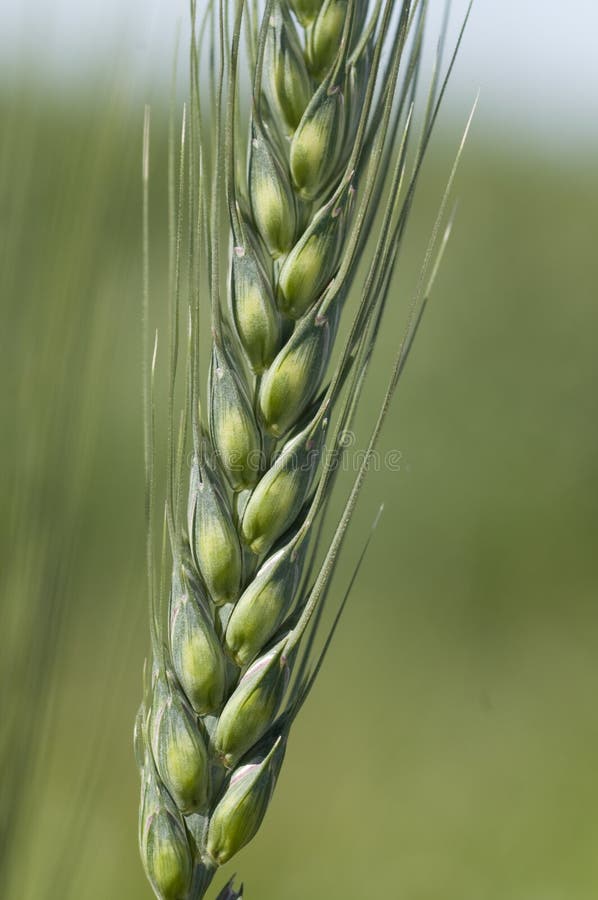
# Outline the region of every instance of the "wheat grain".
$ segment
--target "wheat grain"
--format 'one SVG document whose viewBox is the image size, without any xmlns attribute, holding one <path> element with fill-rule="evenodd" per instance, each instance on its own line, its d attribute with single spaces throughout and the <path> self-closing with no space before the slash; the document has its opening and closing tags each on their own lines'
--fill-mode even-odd
<svg viewBox="0 0 598 900">
<path fill-rule="evenodd" d="M 206 417 L 199 402 L 199 304 L 191 287 L 188 381 L 178 452 L 170 454 L 167 516 L 172 574 L 167 592 L 168 616 L 152 589 L 153 662 L 137 724 L 136 748 L 142 775 L 140 846 L 145 869 L 156 895 L 163 900 L 197 900 L 205 894 L 216 870 L 252 839 L 265 815 L 283 760 L 290 728 L 316 677 L 331 635 L 319 657 L 313 658 L 313 641 L 336 558 L 367 467 L 365 458 L 312 588 L 308 576 L 316 559 L 310 541 L 328 503 L 336 474 L 335 465 L 321 465 L 325 446 L 337 460 L 344 430 L 350 424 L 376 341 L 400 242 L 441 93 L 434 84 L 411 179 L 405 173 L 426 3 L 379 1 L 370 12 L 367 0 L 268 0 L 261 9 L 236 0 L 232 11 L 222 2 L 218 17 L 211 4 L 198 32 L 220 52 L 220 75 L 212 68 L 213 140 L 209 140 L 198 80 L 195 5 L 193 15 L 190 183 L 191 285 L 203 261 L 212 297 L 212 342 Z M 246 183 L 239 175 L 239 41 L 244 15 L 253 87 Z M 334 349 L 341 315 L 380 208 L 383 216 L 352 322 L 328 384 L 323 383 Z M 189 421 L 193 448 L 184 531 L 178 499 Z M 373 445 L 418 323 L 416 318 L 401 350 L 371 441 Z M 222 303 L 221 250 L 225 209 L 231 242 L 227 303 Z M 170 427 L 176 374 L 177 309 L 175 304 Z M 230 883 L 220 898 L 240 897 Z"/>
</svg>

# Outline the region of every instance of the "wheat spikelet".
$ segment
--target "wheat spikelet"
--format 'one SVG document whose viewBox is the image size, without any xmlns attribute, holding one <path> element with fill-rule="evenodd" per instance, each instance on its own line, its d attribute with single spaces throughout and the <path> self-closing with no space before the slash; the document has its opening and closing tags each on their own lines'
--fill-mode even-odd
<svg viewBox="0 0 598 900">
<path fill-rule="evenodd" d="M 398 251 L 444 85 L 434 78 L 411 175 L 407 175 L 407 156 L 427 3 L 380 1 L 371 9 L 367 0 L 269 0 L 262 6 L 238 1 L 209 8 L 198 23 L 193 3 L 192 88 L 189 125 L 184 124 L 180 164 L 180 199 L 175 255 L 171 366 L 169 482 L 166 515 L 168 551 L 161 566 L 171 574 L 163 591 L 155 587 L 151 531 L 149 544 L 153 659 L 136 727 L 136 750 L 142 778 L 139 840 L 143 862 L 155 894 L 163 900 L 196 900 L 205 894 L 218 867 L 231 859 L 257 833 L 280 771 L 291 726 L 318 673 L 332 633 L 314 657 L 313 644 L 336 559 L 367 469 L 367 463 L 413 339 L 427 294 L 424 281 L 364 455 L 340 520 L 320 562 L 313 539 L 334 485 L 344 432 L 351 423 L 379 330 Z M 189 333 L 186 390 L 177 442 L 173 438 L 178 349 L 178 305 L 185 174 L 187 161 L 190 247 Z M 212 341 L 205 407 L 200 400 L 200 319 L 205 296 L 202 284 L 211 296 Z M 212 64 L 210 86 L 212 120 L 206 116 L 199 81 L 200 48 L 209 40 L 220 65 Z M 247 127 L 241 110 L 240 43 L 244 23 L 252 85 L 252 102 Z M 340 321 L 352 287 L 358 294 L 342 345 L 334 353 Z M 192 455 L 186 501 L 182 501 L 185 452 L 190 440 Z M 148 457 L 149 515 L 153 515 L 151 452 Z M 367 249 L 368 273 L 359 282 L 356 270 Z M 147 443 L 151 448 L 153 408 L 150 398 Z M 221 249 L 225 229 L 231 237 L 228 254 Z M 230 884 L 221 899 L 240 896 Z M 247 155 L 239 148 L 248 127 Z"/>
</svg>

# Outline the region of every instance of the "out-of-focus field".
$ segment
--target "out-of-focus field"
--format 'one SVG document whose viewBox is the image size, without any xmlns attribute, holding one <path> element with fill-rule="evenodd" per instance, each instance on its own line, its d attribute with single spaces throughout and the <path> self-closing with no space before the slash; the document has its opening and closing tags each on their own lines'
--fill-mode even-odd
<svg viewBox="0 0 598 900">
<path fill-rule="evenodd" d="M 596 243 L 598 177 L 591 157 L 548 163 L 527 153 L 519 158 L 475 130 L 455 186 L 459 204 L 455 233 L 384 438 L 382 451 L 401 450 L 400 472 L 373 472 L 357 515 L 345 561 L 357 550 L 382 498 L 386 509 L 320 681 L 296 728 L 275 798 L 260 835 L 230 868 L 242 874 L 250 900 L 399 898 L 409 900 L 590 900 L 598 894 L 598 604 L 597 504 L 598 486 Z M 0 880 L 6 900 L 148 898 L 136 848 L 137 778 L 130 739 L 146 649 L 140 336 L 140 143 L 142 111 L 101 90 L 89 103 L 38 91 L 0 99 L 1 345 L 3 376 L 1 423 L 2 666 L 0 748 L 9 754 L 0 796 L 11 842 Z M 387 353 L 396 342 L 458 132 L 440 141 L 425 175 L 383 339 Z M 166 288 L 165 127 L 155 117 L 152 201 L 153 303 L 159 305 Z M 380 369 L 368 386 L 369 408 L 383 387 Z"/>
</svg>

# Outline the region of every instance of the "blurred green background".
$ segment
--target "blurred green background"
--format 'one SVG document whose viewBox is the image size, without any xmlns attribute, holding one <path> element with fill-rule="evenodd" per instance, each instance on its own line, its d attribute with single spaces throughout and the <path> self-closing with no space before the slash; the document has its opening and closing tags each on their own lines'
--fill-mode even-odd
<svg viewBox="0 0 598 900">
<path fill-rule="evenodd" d="M 372 471 L 344 558 L 349 564 L 381 501 L 386 503 L 383 517 L 318 686 L 296 727 L 277 793 L 260 835 L 221 876 L 240 872 L 255 900 L 387 897 L 416 900 L 588 900 L 598 894 L 598 719 L 596 708 L 598 645 L 596 496 L 598 485 L 596 250 L 598 175 L 591 150 L 546 154 L 475 127 L 454 190 L 459 203 L 455 233 L 380 449 L 401 451 L 400 472 Z M 1 722 L 2 894 L 8 900 L 148 898 L 136 846 L 137 777 L 130 740 L 148 639 L 145 606 L 140 324 L 140 159 L 142 104 L 107 73 L 93 84 L 63 93 L 25 77 L 0 93 L 1 333 L 4 385 L 1 413 L 2 638 Z M 396 343 L 461 125 L 445 120 L 425 174 L 384 334 L 381 359 Z M 156 106 L 152 155 L 152 298 L 157 308 L 166 294 L 166 115 Z M 367 386 L 370 409 L 383 387 L 382 365 Z"/>
</svg>

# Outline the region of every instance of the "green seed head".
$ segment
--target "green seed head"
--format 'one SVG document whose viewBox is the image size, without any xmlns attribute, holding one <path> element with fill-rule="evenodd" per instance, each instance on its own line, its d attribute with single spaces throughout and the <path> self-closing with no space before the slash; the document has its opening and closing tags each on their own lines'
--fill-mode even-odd
<svg viewBox="0 0 598 900">
<path fill-rule="evenodd" d="M 209 793 L 209 767 L 207 751 L 196 721 L 177 691 L 171 685 L 167 676 L 160 674 L 156 680 L 152 701 L 152 716 L 150 726 L 152 749 L 158 771 L 167 789 L 181 811 L 187 814 L 205 809 Z"/>
<path fill-rule="evenodd" d="M 215 345 L 212 354 L 208 388 L 209 396 L 209 423 L 211 439 L 223 469 L 234 491 L 240 491 L 254 486 L 259 477 L 259 463 L 261 452 L 261 438 L 250 403 L 243 385 L 224 348 Z"/>
<path fill-rule="evenodd" d="M 173 592 L 170 611 L 170 647 L 173 666 L 179 681 L 190 703 L 198 715 L 207 715 L 218 711 L 222 705 L 226 686 L 226 666 L 221 645 L 217 637 L 209 610 L 209 599 L 202 595 L 197 585 L 192 592 L 183 574 L 180 578 L 173 579 Z"/>
<path fill-rule="evenodd" d="M 146 873 L 158 896 L 164 900 L 186 900 L 191 883 L 191 862 L 187 844 L 169 814 L 160 812 L 148 824 L 145 865 Z"/>
<path fill-rule="evenodd" d="M 145 771 L 143 775 L 144 781 L 140 820 L 140 846 L 142 861 L 148 878 L 157 896 L 162 900 L 188 900 L 192 875 L 192 859 L 188 836 L 183 820 L 166 793 L 159 785 L 155 774 Z"/>
<path fill-rule="evenodd" d="M 284 639 L 273 648 L 255 661 L 242 677 L 237 687 L 226 704 L 220 716 L 213 740 L 217 752 L 227 768 L 232 768 L 242 756 L 254 746 L 272 724 L 281 702 L 288 682 L 289 668 L 287 661 L 283 657 Z"/>
<path fill-rule="evenodd" d="M 224 795 L 216 807 L 210 821 L 207 839 L 207 852 L 216 865 L 224 865 L 252 839 L 261 825 L 272 795 L 284 756 L 284 746 L 282 738 L 278 738 L 267 755 L 259 754 L 240 767 L 232 774 Z"/>
<path fill-rule="evenodd" d="M 282 313 L 296 320 L 307 311 L 318 298 L 331 279 L 338 262 L 339 250 L 345 232 L 346 214 L 352 192 L 350 187 L 343 196 L 333 199 L 320 210 L 303 236 L 286 258 L 279 275 L 278 303 Z"/>
<path fill-rule="evenodd" d="M 228 504 L 219 486 L 215 476 L 205 463 L 201 464 L 195 458 L 191 472 L 188 517 L 188 525 L 195 562 L 202 576 L 213 602 L 217 605 L 235 601 L 239 595 L 242 567 L 241 549 Z"/>
<path fill-rule="evenodd" d="M 281 325 L 269 281 L 262 267 L 255 249 L 248 235 L 244 235 L 243 239 L 237 235 L 233 251 L 231 295 L 232 312 L 238 335 L 254 372 L 260 374 L 270 365 L 280 346 L 281 338 Z"/>
<path fill-rule="evenodd" d="M 288 175 L 271 142 L 263 130 L 253 123 L 249 162 L 249 191 L 253 216 L 258 230 L 271 255 L 276 258 L 288 252 L 294 241 L 297 224 L 296 206 Z"/>
<path fill-rule="evenodd" d="M 229 620 L 225 637 L 226 646 L 237 664 L 242 667 L 251 663 L 276 632 L 292 608 L 299 583 L 307 545 L 306 541 L 291 540 L 287 545 L 273 555 L 263 564 L 238 601 Z"/>
<path fill-rule="evenodd" d="M 246 506 L 241 525 L 243 539 L 255 554 L 265 554 L 277 539 L 291 526 L 304 504 L 315 478 L 321 454 L 325 427 L 323 423 L 315 426 L 309 426 L 285 445 L 279 457 L 258 484 Z"/>
<path fill-rule="evenodd" d="M 303 27 L 307 27 L 313 23 L 322 5 L 323 0 L 290 0 L 290 4 L 295 14 Z"/>
<path fill-rule="evenodd" d="M 318 79 L 323 77 L 333 63 L 338 52 L 347 14 L 348 0 L 324 0 L 316 20 L 310 31 L 307 49 L 308 64 L 312 73 Z"/>
<path fill-rule="evenodd" d="M 300 42 L 293 22 L 287 11 L 286 4 L 276 2 L 270 20 L 264 58 L 264 85 L 267 97 L 273 108 L 282 119 L 286 131 L 290 134 L 296 129 L 307 106 L 312 93 L 309 75 L 304 60 Z"/>
<path fill-rule="evenodd" d="M 344 125 L 344 103 L 342 91 L 337 87 L 330 87 L 324 82 L 311 101 L 292 140 L 290 154 L 290 163 L 293 182 L 303 199 L 313 200 L 326 184 L 326 180 L 337 164 Z"/>
<path fill-rule="evenodd" d="M 283 435 L 296 423 L 312 401 L 321 384 L 329 359 L 338 321 L 338 304 L 334 303 L 331 311 L 324 315 L 319 314 L 320 305 L 311 310 L 300 323 L 288 342 L 282 349 L 261 382 L 259 399 L 261 414 L 268 430 L 277 437 Z"/>
</svg>

